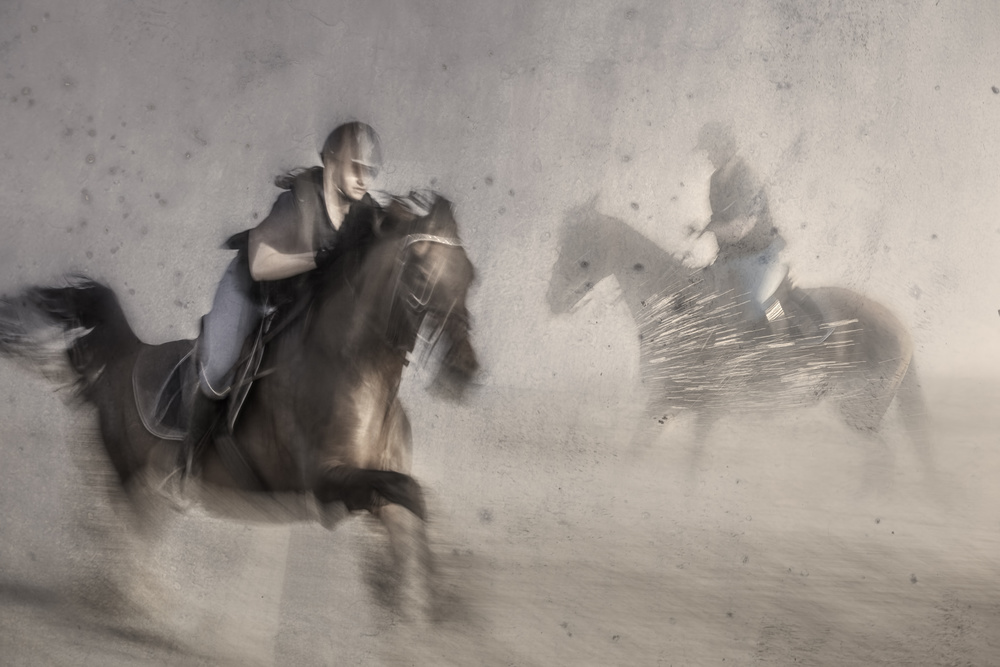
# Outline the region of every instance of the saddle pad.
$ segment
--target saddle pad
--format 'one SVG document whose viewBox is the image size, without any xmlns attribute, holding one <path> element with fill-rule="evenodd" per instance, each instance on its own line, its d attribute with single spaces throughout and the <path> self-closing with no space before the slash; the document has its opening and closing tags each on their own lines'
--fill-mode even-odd
<svg viewBox="0 0 1000 667">
<path fill-rule="evenodd" d="M 192 340 L 178 340 L 155 346 L 145 347 L 140 351 L 133 368 L 133 389 L 137 410 L 145 428 L 156 437 L 171 440 L 183 440 L 187 425 L 188 416 L 184 412 L 182 394 L 186 365 L 191 361 L 194 344 Z"/>
</svg>

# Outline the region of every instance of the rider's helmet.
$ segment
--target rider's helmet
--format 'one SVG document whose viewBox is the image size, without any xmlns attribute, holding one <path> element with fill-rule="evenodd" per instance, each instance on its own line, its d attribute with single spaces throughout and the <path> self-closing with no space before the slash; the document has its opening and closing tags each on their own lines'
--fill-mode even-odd
<svg viewBox="0 0 1000 667">
<path fill-rule="evenodd" d="M 709 159 L 715 168 L 719 168 L 731 159 L 737 152 L 737 143 L 730 126 L 718 121 L 709 121 L 701 127 L 695 149 L 705 151 Z"/>
<path fill-rule="evenodd" d="M 353 163 L 365 167 L 372 176 L 376 176 L 382 164 L 382 156 L 381 143 L 378 135 L 372 127 L 359 121 L 352 121 L 341 125 L 334 129 L 328 136 L 321 152 L 321 157 L 325 164 L 348 159 Z"/>
</svg>

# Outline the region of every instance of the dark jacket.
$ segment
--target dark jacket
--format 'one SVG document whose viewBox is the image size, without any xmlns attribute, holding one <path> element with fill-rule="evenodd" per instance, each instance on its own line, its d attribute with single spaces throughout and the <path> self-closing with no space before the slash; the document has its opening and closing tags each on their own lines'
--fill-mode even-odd
<svg viewBox="0 0 1000 667">
<path fill-rule="evenodd" d="M 725 165 L 714 172 L 711 177 L 709 198 L 712 211 L 711 221 L 707 229 L 712 231 L 712 223 L 724 224 L 742 216 L 756 217 L 756 224 L 744 237 L 733 243 L 719 242 L 719 258 L 738 257 L 759 254 L 775 243 L 780 248 L 784 246 L 784 241 L 773 225 L 766 192 L 744 160 L 735 156 Z"/>
<path fill-rule="evenodd" d="M 226 245 L 249 255 L 251 250 L 263 243 L 284 254 L 313 253 L 324 250 L 326 264 L 331 264 L 349 251 L 365 247 L 373 238 L 382 210 L 367 193 L 363 199 L 352 204 L 339 229 L 335 229 L 327 212 L 323 195 L 322 167 L 315 167 L 301 172 L 294 177 L 288 190 L 279 195 L 267 217 L 255 227 L 232 237 Z M 274 281 L 258 281 L 258 285 L 269 292 L 289 295 L 303 284 L 309 272 L 301 275 Z"/>
</svg>

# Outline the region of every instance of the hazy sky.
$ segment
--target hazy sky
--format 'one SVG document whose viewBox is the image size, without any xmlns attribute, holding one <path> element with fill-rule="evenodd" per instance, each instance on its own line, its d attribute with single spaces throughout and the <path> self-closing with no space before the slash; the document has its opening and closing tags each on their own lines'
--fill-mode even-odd
<svg viewBox="0 0 1000 667">
<path fill-rule="evenodd" d="M 383 135 L 388 165 L 382 186 L 397 191 L 432 185 L 454 200 L 481 279 L 474 304 L 480 344 L 497 384 L 553 383 L 553 371 L 582 358 L 620 374 L 635 364 L 601 351 L 601 342 L 632 337 L 631 323 L 622 309 L 594 307 L 589 339 L 577 341 L 582 320 L 550 319 L 543 298 L 559 225 L 567 210 L 599 194 L 598 209 L 627 221 L 670 251 L 684 251 L 683 226 L 706 221 L 708 163 L 691 151 L 700 125 L 714 118 L 731 123 L 747 155 L 770 186 L 773 215 L 789 242 L 786 255 L 800 284 L 849 286 L 889 305 L 912 330 L 924 368 L 934 374 L 998 375 L 1000 273 L 993 267 L 1000 250 L 997 123 L 1000 8 L 994 3 L 866 2 L 544 3 L 334 3 L 305 0 L 200 3 L 139 1 L 102 3 L 30 2 L 0 4 L 0 95 L 3 102 L 0 195 L 8 206 L 0 228 L 0 281 L 9 286 L 52 278 L 70 267 L 98 275 L 121 292 L 136 329 L 149 341 L 192 335 L 228 256 L 217 248 L 223 238 L 258 221 L 278 194 L 269 181 L 284 168 L 315 163 L 318 146 L 334 123 L 354 116 L 370 121 Z"/>
</svg>

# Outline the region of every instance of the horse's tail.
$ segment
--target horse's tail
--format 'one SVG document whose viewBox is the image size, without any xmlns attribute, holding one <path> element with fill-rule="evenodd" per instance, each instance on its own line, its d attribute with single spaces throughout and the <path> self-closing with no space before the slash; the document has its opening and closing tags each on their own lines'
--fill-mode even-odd
<svg viewBox="0 0 1000 667">
<path fill-rule="evenodd" d="M 84 393 L 90 389 L 108 363 L 138 341 L 128 324 L 114 293 L 110 288 L 87 278 L 74 276 L 67 279 L 64 287 L 32 287 L 13 297 L 0 297 L 0 354 L 23 362 L 52 381 L 64 385 L 72 385 Z"/>
<path fill-rule="evenodd" d="M 909 365 L 901 380 L 897 395 L 897 403 L 898 411 L 904 427 L 927 473 L 935 471 L 934 453 L 931 429 L 931 419 L 920 378 L 915 361 L 911 358 Z"/>
</svg>

